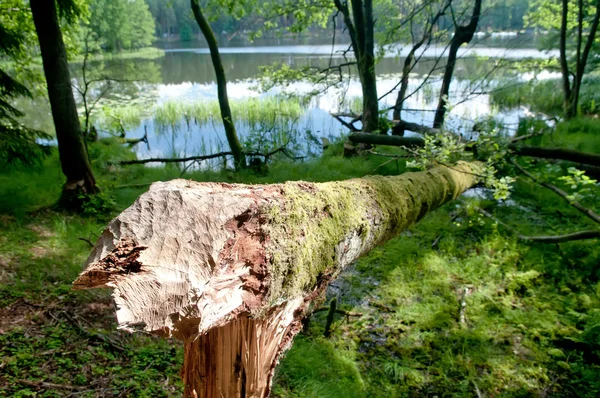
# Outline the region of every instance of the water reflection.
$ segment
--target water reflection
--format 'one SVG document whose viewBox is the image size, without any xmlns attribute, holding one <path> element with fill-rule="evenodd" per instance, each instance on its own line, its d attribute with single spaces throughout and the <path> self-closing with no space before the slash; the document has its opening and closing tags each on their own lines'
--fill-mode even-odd
<svg viewBox="0 0 600 398">
<path fill-rule="evenodd" d="M 179 48 L 169 48 L 164 57 L 150 60 L 135 59 L 95 62 L 90 64 L 93 77 L 111 77 L 110 90 L 106 90 L 108 83 L 96 85 L 91 92 L 92 97 L 101 98 L 97 108 L 127 106 L 135 103 L 147 110 L 139 122 L 126 128 L 128 137 L 141 137 L 148 130 L 150 148 L 138 144 L 137 151 L 138 157 L 185 156 L 216 152 L 227 149 L 223 128 L 218 118 L 208 123 L 188 123 L 183 118 L 168 129 L 159 126 L 151 116 L 153 107 L 161 106 L 170 101 L 183 101 L 188 102 L 216 100 L 216 87 L 211 60 L 206 48 Z M 495 39 L 488 45 L 477 44 L 461 51 L 464 57 L 457 62 L 450 99 L 455 105 L 448 117 L 449 128 L 468 135 L 475 119 L 495 114 L 487 95 L 469 95 L 474 92 L 483 92 L 496 82 L 486 82 L 484 86 L 474 77 L 484 76 L 496 68 L 498 57 L 521 58 L 549 57 L 555 54 L 541 52 L 519 42 Z M 222 48 L 222 58 L 229 81 L 228 90 L 232 100 L 253 97 L 264 97 L 281 94 L 282 89 L 276 88 L 264 94 L 256 91 L 256 78 L 262 66 L 277 63 L 286 63 L 292 66 L 327 66 L 332 49 L 331 45 L 296 43 L 292 45 L 269 46 L 264 42 L 248 46 L 232 43 Z M 241 140 L 255 145 L 259 136 L 269 134 L 279 137 L 271 144 L 287 142 L 303 154 L 315 154 L 320 150 L 320 137 L 334 138 L 348 132 L 329 113 L 347 109 L 347 100 L 361 95 L 360 85 L 356 77 L 351 78 L 344 91 L 332 89 L 313 99 L 299 118 L 292 123 L 279 126 L 287 132 L 264 131 L 241 120 L 236 121 Z M 426 86 L 405 102 L 404 120 L 431 125 L 440 86 L 441 68 Z M 396 93 L 392 89 L 398 83 L 406 49 L 400 45 L 397 52 L 381 59 L 377 65 L 378 93 L 393 92 L 381 101 L 382 108 L 392 106 Z M 417 89 L 431 69 L 436 57 L 443 53 L 443 47 L 428 48 L 411 75 L 409 93 Z M 51 119 L 48 107 L 39 99 L 28 104 L 23 103 L 27 115 L 35 115 L 28 120 L 29 124 L 51 132 Z M 516 124 L 524 111 L 517 109 L 496 114 L 507 125 Z M 288 91 L 301 95 L 309 92 L 314 88 L 306 83 L 299 82 L 289 86 Z M 73 65 L 73 84 L 79 87 L 83 84 L 80 65 Z M 492 58 L 488 60 L 475 57 L 476 54 Z M 335 56 L 332 62 L 344 62 L 341 58 Z M 348 47 L 340 44 L 334 50 Z"/>
</svg>

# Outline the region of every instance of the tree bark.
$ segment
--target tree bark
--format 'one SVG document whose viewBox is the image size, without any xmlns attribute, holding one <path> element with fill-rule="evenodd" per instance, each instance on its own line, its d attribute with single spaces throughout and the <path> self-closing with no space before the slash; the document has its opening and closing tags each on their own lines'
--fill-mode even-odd
<svg viewBox="0 0 600 398">
<path fill-rule="evenodd" d="M 401 123 L 401 114 L 409 82 L 409 75 L 413 67 L 413 61 L 417 50 L 423 44 L 424 39 L 413 46 L 406 58 L 404 62 L 402 73 L 400 90 L 397 96 L 393 112 L 393 121 L 397 123 L 393 126 L 392 131 L 393 135 L 403 136 L 405 131 L 405 130 Z"/>
<path fill-rule="evenodd" d="M 464 26 L 458 25 L 455 26 L 455 33 L 451 41 L 448 58 L 444 73 L 438 104 L 434 119 L 433 128 L 441 128 L 444 122 L 450 86 L 457 58 L 457 53 L 461 45 L 468 43 L 472 40 L 478 24 L 481 10 L 481 6 L 482 0 L 475 0 L 474 8 L 468 25 Z"/>
<path fill-rule="evenodd" d="M 87 268 L 74 283 L 75 288 L 112 287 L 120 328 L 176 337 L 186 342 L 183 375 L 186 397 L 217 397 L 221 396 L 268 397 L 274 369 L 281 355 L 301 328 L 301 320 L 309 305 L 346 266 L 376 246 L 397 235 L 434 209 L 455 198 L 477 183 L 481 164 L 462 162 L 452 167 L 437 166 L 426 172 L 408 173 L 393 177 L 372 177 L 325 183 L 292 182 L 270 185 L 237 185 L 222 183 L 199 183 L 182 180 L 156 183 L 131 206 L 110 223 L 99 239 L 87 262 Z"/>
<path fill-rule="evenodd" d="M 414 44 L 404 62 L 402 73 L 400 89 L 398 93 L 393 111 L 393 115 L 392 119 L 397 123 L 393 127 L 392 134 L 402 136 L 404 135 L 405 129 L 402 123 L 401 114 L 409 84 L 409 75 L 416 63 L 415 59 L 415 55 L 419 48 L 427 41 L 429 45 L 431 39 L 431 35 L 439 19 L 444 15 L 446 10 L 451 4 L 451 0 L 449 0 L 432 18 L 427 24 L 425 31 L 419 41 Z"/>
<path fill-rule="evenodd" d="M 559 59 L 561 72 L 563 91 L 563 106 L 565 118 L 569 119 L 577 116 L 578 112 L 579 99 L 581 86 L 587 63 L 600 23 L 600 0 L 596 0 L 596 10 L 588 32 L 586 43 L 582 52 L 583 36 L 584 12 L 585 6 L 581 0 L 577 0 L 577 31 L 575 57 L 575 67 L 571 83 L 571 74 L 568 63 L 567 52 L 568 8 L 569 4 L 569 0 L 561 0 L 561 24 L 559 34 Z"/>
<path fill-rule="evenodd" d="M 208 22 L 204 16 L 201 8 L 197 0 L 191 0 L 191 7 L 195 18 L 208 44 L 212 62 L 215 72 L 217 83 L 219 105 L 228 143 L 233 154 L 236 169 L 242 168 L 246 166 L 245 156 L 240 142 L 238 138 L 233 119 L 229 103 L 227 91 L 227 82 L 224 69 L 220 55 L 216 38 Z"/>
<path fill-rule="evenodd" d="M 362 122 L 363 126 L 362 131 L 374 133 L 379 131 L 379 113 L 375 66 L 374 43 L 374 30 L 373 7 L 372 0 L 364 0 L 364 12 L 363 25 L 365 45 L 363 54 L 359 62 L 362 78 L 361 77 L 363 97 L 363 115 Z M 359 2 L 355 0 L 353 3 Z"/>
<path fill-rule="evenodd" d="M 596 0 L 596 11 L 588 33 L 587 40 L 582 53 L 580 49 L 582 40 L 583 18 L 583 8 L 584 6 L 582 1 L 577 2 L 580 8 L 578 13 L 579 17 L 578 38 L 577 50 L 576 71 L 571 92 L 570 93 L 571 96 L 568 104 L 569 108 L 565 118 L 575 117 L 578 113 L 578 109 L 580 92 L 582 82 L 590 52 L 592 48 L 600 22 L 600 0 Z"/>
<path fill-rule="evenodd" d="M 374 24 L 372 0 L 352 0 L 352 15 L 346 2 L 342 3 L 341 0 L 334 0 L 335 6 L 342 14 L 346 26 L 350 35 L 352 48 L 357 61 L 357 67 L 363 96 L 362 131 L 367 132 L 374 132 L 379 131 L 379 113 L 376 80 L 374 48 Z"/>
<path fill-rule="evenodd" d="M 63 188 L 63 194 L 61 201 L 64 206 L 75 206 L 79 193 L 93 194 L 99 191 L 92 171 L 82 133 L 72 89 L 65 47 L 59 23 L 55 0 L 31 0 L 30 5 L 39 43 L 51 109 L 54 122 L 62 171 L 67 180 Z"/>
<path fill-rule="evenodd" d="M 571 93 L 571 89 L 569 69 L 567 60 L 566 49 L 567 24 L 568 16 L 568 0 L 561 0 L 562 7 L 561 8 L 561 24 L 559 38 L 559 59 L 562 78 L 564 99 L 563 104 L 565 115 L 568 119 L 571 107 L 570 105 Z"/>
</svg>

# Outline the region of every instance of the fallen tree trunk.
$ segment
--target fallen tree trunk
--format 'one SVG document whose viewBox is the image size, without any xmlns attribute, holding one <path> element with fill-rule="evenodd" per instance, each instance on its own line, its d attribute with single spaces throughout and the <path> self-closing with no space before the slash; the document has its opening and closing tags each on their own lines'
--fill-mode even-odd
<svg viewBox="0 0 600 398">
<path fill-rule="evenodd" d="M 236 185 L 224 183 L 199 183 L 182 180 L 156 183 L 132 205 L 111 222 L 99 239 L 87 262 L 87 268 L 74 283 L 75 288 L 111 287 L 113 291 L 120 328 L 132 331 L 140 330 L 164 336 L 172 336 L 185 341 L 185 355 L 182 373 L 186 397 L 266 397 L 269 393 L 274 369 L 282 352 L 290 346 L 293 338 L 300 331 L 302 317 L 312 301 L 344 267 L 376 246 L 397 235 L 432 210 L 455 198 L 478 182 L 479 162 L 461 162 L 451 168 L 439 166 L 425 172 L 407 173 L 393 177 L 372 177 L 325 183 L 292 182 L 270 185 Z"/>
</svg>

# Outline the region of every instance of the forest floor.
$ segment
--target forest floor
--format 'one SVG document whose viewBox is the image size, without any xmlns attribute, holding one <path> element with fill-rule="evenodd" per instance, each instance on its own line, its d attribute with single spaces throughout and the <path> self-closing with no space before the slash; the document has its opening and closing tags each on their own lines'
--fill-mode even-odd
<svg viewBox="0 0 600 398">
<path fill-rule="evenodd" d="M 340 307 L 362 315 L 336 318 L 330 338 L 323 337 L 326 312 L 317 313 L 278 366 L 273 395 L 283 397 L 526 396 L 596 396 L 600 395 L 600 248 L 597 240 L 550 245 L 525 243 L 457 201 L 433 212 L 401 236 L 376 249 L 353 265 L 329 288 L 328 298 L 337 297 Z M 144 397 L 181 396 L 180 370 L 183 347 L 177 342 L 116 330 L 113 304 L 108 290 L 71 291 L 71 283 L 81 270 L 93 243 L 108 221 L 147 188 L 138 184 L 180 177 L 178 167 L 152 168 L 133 166 L 118 168 L 108 165 L 114 160 L 133 156 L 129 151 L 107 140 L 91 145 L 90 154 L 104 193 L 96 203 L 91 203 L 82 216 L 52 210 L 63 180 L 55 153 L 35 169 L 11 168 L 0 172 L 0 396 Z M 376 155 L 346 159 L 340 156 L 340 145 L 334 145 L 323 157 L 299 164 L 282 160 L 270 165 L 268 174 L 220 172 L 188 172 L 183 177 L 195 180 L 264 183 L 292 180 L 328 181 L 375 174 L 392 175 L 404 171 L 404 165 Z M 501 204 L 477 195 L 464 199 L 486 208 L 525 234 L 546 234 L 587 225 L 561 198 L 519 179 L 511 200 Z"/>
</svg>

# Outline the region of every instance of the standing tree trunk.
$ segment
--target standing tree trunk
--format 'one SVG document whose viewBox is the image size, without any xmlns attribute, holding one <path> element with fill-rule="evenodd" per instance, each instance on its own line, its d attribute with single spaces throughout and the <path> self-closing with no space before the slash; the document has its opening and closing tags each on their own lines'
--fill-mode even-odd
<svg viewBox="0 0 600 398">
<path fill-rule="evenodd" d="M 379 113 L 376 80 L 374 48 L 374 25 L 372 0 L 359 0 L 351 0 L 352 14 L 348 7 L 348 3 L 341 0 L 334 0 L 335 7 L 342 13 L 344 23 L 348 30 L 350 36 L 352 48 L 357 61 L 357 67 L 363 96 L 362 131 L 367 132 L 375 132 L 379 131 Z"/>
<path fill-rule="evenodd" d="M 310 304 L 345 267 L 376 246 L 397 235 L 434 209 L 455 198 L 477 183 L 480 163 L 460 163 L 452 167 L 438 166 L 425 172 L 407 173 L 393 177 L 372 177 L 325 183 L 292 182 L 270 185 L 241 185 L 221 183 L 199 183 L 181 180 L 155 184 L 131 206 L 110 223 L 99 239 L 87 262 L 87 268 L 74 283 L 75 288 L 111 287 L 117 307 L 117 317 L 121 328 L 132 331 L 138 329 L 164 336 L 172 336 L 185 341 L 185 354 L 182 375 L 185 386 L 185 397 L 268 397 L 275 367 L 281 355 L 291 344 L 294 336 L 300 331 L 302 318 Z"/>
<path fill-rule="evenodd" d="M 81 192 L 88 194 L 94 194 L 99 191 L 92 171 L 82 133 L 72 89 L 66 53 L 58 18 L 55 0 L 31 0 L 30 5 L 39 42 L 51 109 L 55 127 L 62 170 L 67 179 L 61 199 L 61 204 L 68 207 L 77 206 L 78 197 Z"/>
<path fill-rule="evenodd" d="M 445 69 L 437 108 L 434 119 L 433 128 L 441 128 L 444 122 L 448 100 L 449 90 L 457 58 L 457 53 L 461 45 L 471 41 L 477 28 L 481 10 L 481 6 L 482 0 L 475 0 L 474 8 L 468 25 L 464 26 L 455 24 L 455 32 L 450 45 L 448 59 Z"/>
<path fill-rule="evenodd" d="M 567 61 L 566 46 L 568 11 L 568 0 L 562 0 L 561 17 L 561 23 L 559 39 L 559 58 L 562 78 L 563 94 L 564 98 L 563 103 L 564 112 L 566 117 L 570 117 L 570 111 L 571 107 L 570 103 L 571 95 L 571 87 L 568 63 Z"/>
<path fill-rule="evenodd" d="M 577 0 L 577 26 L 575 60 L 575 71 L 571 80 L 571 74 L 568 63 L 567 52 L 568 8 L 569 3 L 568 0 L 562 0 L 561 15 L 561 22 L 559 38 L 559 58 L 562 78 L 563 94 L 564 95 L 563 104 L 564 112 L 567 119 L 575 117 L 578 113 L 580 90 L 587 63 L 600 23 L 600 0 L 596 0 L 596 8 L 593 20 L 592 20 L 585 45 L 582 50 L 583 41 L 584 15 L 584 5 L 582 0 Z"/>
<path fill-rule="evenodd" d="M 208 22 L 204 16 L 197 0 L 191 0 L 191 7 L 195 18 L 208 44 L 212 62 L 215 72 L 217 83 L 219 105 L 227 139 L 234 159 L 236 169 L 242 168 L 246 166 L 245 157 L 241 144 L 238 138 L 233 119 L 229 103 L 227 91 L 227 82 L 224 69 L 215 36 Z"/>
<path fill-rule="evenodd" d="M 378 98 L 376 82 L 375 60 L 374 49 L 374 28 L 373 7 L 372 0 L 364 0 L 363 8 L 364 12 L 363 21 L 361 25 L 364 32 L 364 50 L 361 58 L 359 61 L 359 66 L 361 77 L 361 82 L 363 97 L 363 115 L 362 122 L 364 132 L 379 132 L 379 117 Z M 353 4 L 358 2 L 360 7 L 360 1 L 354 0 Z"/>
<path fill-rule="evenodd" d="M 412 71 L 418 61 L 416 58 L 416 53 L 427 41 L 427 46 L 430 44 L 433 31 L 436 26 L 439 19 L 444 15 L 446 10 L 451 4 L 453 0 L 448 0 L 431 19 L 427 21 L 422 38 L 414 44 L 406 58 L 403 66 L 400 87 L 393 110 L 393 118 L 394 126 L 392 129 L 392 135 L 404 136 L 405 131 L 404 124 L 401 118 L 401 114 L 408 89 L 410 72 Z M 411 22 L 411 36 L 413 27 Z"/>
</svg>

